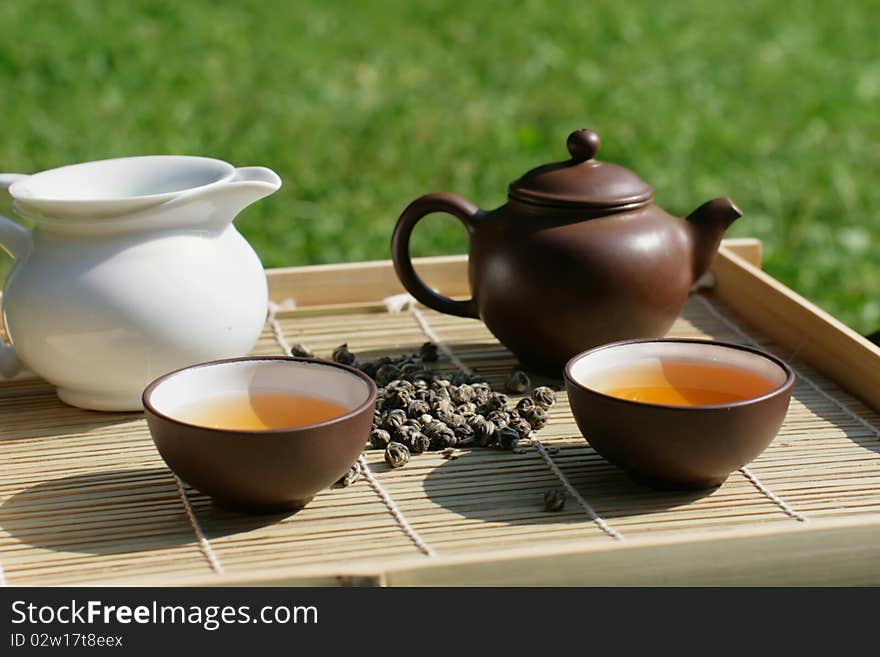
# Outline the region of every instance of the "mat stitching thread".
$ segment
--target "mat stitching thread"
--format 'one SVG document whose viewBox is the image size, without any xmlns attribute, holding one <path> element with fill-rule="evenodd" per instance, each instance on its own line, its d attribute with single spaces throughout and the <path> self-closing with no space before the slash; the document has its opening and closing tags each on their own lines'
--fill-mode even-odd
<svg viewBox="0 0 880 657">
<path fill-rule="evenodd" d="M 370 469 L 362 453 L 357 459 L 362 469 L 362 473 L 370 487 L 376 494 L 397 523 L 400 528 L 421 552 L 429 557 L 435 556 L 435 552 L 420 536 L 410 524 L 402 512 L 375 476 Z"/>
<path fill-rule="evenodd" d="M 6 578 L 4 570 L 2 564 L 0 564 L 0 587 L 8 587 L 9 585 L 8 581 Z"/>
<path fill-rule="evenodd" d="M 451 348 L 443 342 L 430 326 L 424 316 L 416 307 L 416 299 L 407 293 L 388 297 L 383 300 L 389 312 L 400 312 L 408 307 L 425 335 L 460 369 L 468 374 L 472 374 L 473 370 L 463 363 L 454 353 Z M 537 450 L 546 464 L 572 497 L 578 502 L 593 522 L 605 533 L 613 539 L 623 541 L 624 537 L 605 522 L 585 499 L 577 491 L 553 459 L 551 455 L 542 442 L 534 437 L 530 437 L 530 442 Z"/>
<path fill-rule="evenodd" d="M 795 510 L 791 507 L 783 500 L 766 487 L 747 467 L 744 466 L 738 469 L 748 481 L 772 502 L 790 517 L 800 522 L 808 522 L 808 518 Z"/>
<path fill-rule="evenodd" d="M 290 356 L 292 351 L 292 347 L 287 341 L 285 337 L 281 326 L 276 317 L 278 311 L 283 310 L 291 309 L 295 308 L 295 302 L 290 299 L 287 305 L 283 306 L 274 302 L 270 301 L 268 305 L 268 313 L 267 320 L 271 327 L 276 341 L 283 350 L 285 356 Z"/>
<path fill-rule="evenodd" d="M 420 536 L 410 524 L 403 513 L 380 483 L 371 470 L 362 453 L 357 459 L 362 469 L 362 473 L 371 489 L 379 498 L 401 530 L 424 555 L 431 557 L 435 556 L 435 552 Z M 292 299 L 283 306 L 270 301 L 267 320 L 271 327 L 276 341 L 284 351 L 286 355 L 290 355 L 291 347 L 283 335 L 283 330 L 276 317 L 277 311 L 295 308 L 295 303 Z"/>
<path fill-rule="evenodd" d="M 200 548 L 203 554 L 216 574 L 221 575 L 224 573 L 224 569 L 203 532 L 192 509 L 185 490 L 181 481 L 176 475 L 173 475 L 176 483 L 178 493 L 184 507 L 185 512 L 198 540 Z"/>
<path fill-rule="evenodd" d="M 555 462 L 544 444 L 540 442 L 537 438 L 532 437 L 530 440 L 531 444 L 535 447 L 553 473 L 562 483 L 568 492 L 581 506 L 596 525 L 605 533 L 610 537 L 616 540 L 624 540 L 622 535 L 616 530 L 609 526 L 597 513 L 593 508 L 579 493 L 573 486 Z"/>
</svg>

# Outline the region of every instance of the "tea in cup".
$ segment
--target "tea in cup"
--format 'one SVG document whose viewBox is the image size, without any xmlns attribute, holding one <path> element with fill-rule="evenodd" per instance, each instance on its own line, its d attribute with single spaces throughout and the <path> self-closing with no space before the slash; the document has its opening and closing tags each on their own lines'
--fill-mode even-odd
<svg viewBox="0 0 880 657">
<path fill-rule="evenodd" d="M 265 512 L 300 509 L 316 494 L 338 480 L 347 472 L 367 444 L 378 392 L 375 384 L 366 374 L 347 366 L 322 360 L 285 357 L 249 357 L 204 363 L 166 374 L 149 385 L 142 395 L 145 414 L 156 447 L 167 465 L 183 480 L 213 498 L 219 505 L 248 511 Z"/>
<path fill-rule="evenodd" d="M 572 411 L 583 436 L 597 452 L 641 482 L 660 488 L 706 489 L 720 485 L 732 471 L 752 461 L 769 445 L 785 419 L 795 379 L 792 369 L 776 357 L 756 349 L 740 345 L 693 339 L 630 340 L 603 346 L 574 356 L 565 367 L 565 379 Z"/>
</svg>

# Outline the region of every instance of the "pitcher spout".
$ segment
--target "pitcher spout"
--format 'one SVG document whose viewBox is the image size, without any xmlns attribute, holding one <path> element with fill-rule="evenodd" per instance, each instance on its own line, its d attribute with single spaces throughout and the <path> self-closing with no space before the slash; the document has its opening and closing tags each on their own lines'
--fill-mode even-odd
<svg viewBox="0 0 880 657">
<path fill-rule="evenodd" d="M 236 168 L 232 177 L 214 189 L 205 190 L 205 198 L 215 203 L 219 213 L 225 215 L 231 220 L 246 207 L 278 190 L 282 184 L 280 177 L 273 171 L 265 167 L 254 166 Z M 195 200 L 191 197 L 183 200 Z"/>
<path fill-rule="evenodd" d="M 697 280 L 708 270 L 719 247 L 724 234 L 731 224 L 743 214 L 740 210 L 728 197 L 714 199 L 705 203 L 692 212 L 687 218 L 693 240 L 692 246 L 693 280 Z"/>
</svg>

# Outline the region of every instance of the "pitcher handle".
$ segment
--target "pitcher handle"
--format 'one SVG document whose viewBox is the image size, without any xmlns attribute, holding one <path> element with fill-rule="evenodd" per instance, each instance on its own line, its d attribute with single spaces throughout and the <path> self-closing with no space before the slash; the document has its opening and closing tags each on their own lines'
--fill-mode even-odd
<svg viewBox="0 0 880 657">
<path fill-rule="evenodd" d="M 463 301 L 454 300 L 439 294 L 428 287 L 416 273 L 412 263 L 410 251 L 410 238 L 415 225 L 427 214 L 438 212 L 448 213 L 460 220 L 470 235 L 474 228 L 474 220 L 482 211 L 469 201 L 459 196 L 448 193 L 433 193 L 421 197 L 412 202 L 403 212 L 399 218 L 392 237 L 392 259 L 398 277 L 405 288 L 415 298 L 426 306 L 443 313 L 470 318 L 480 318 L 474 298 Z"/>
<path fill-rule="evenodd" d="M 29 230 L 4 216 L 0 215 L 0 247 L 14 259 L 22 257 L 30 249 L 32 238 Z M 16 355 L 12 346 L 0 342 L 0 378 L 10 378 L 16 375 L 23 369 L 23 365 Z M 0 189 L 6 189 L 15 182 L 28 176 L 21 174 L 0 174 Z"/>
</svg>

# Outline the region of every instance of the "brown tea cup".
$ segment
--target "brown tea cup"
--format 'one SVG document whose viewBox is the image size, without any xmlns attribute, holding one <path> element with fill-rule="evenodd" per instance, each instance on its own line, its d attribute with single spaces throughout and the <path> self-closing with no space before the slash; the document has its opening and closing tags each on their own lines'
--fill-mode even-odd
<svg viewBox="0 0 880 657">
<path fill-rule="evenodd" d="M 318 493 L 340 479 L 350 468 L 365 447 L 372 423 L 377 394 L 376 384 L 364 373 L 345 365 L 314 359 L 282 357 L 247 357 L 208 362 L 175 371 L 158 378 L 145 389 L 142 399 L 146 417 L 155 445 L 165 462 L 182 480 L 211 497 L 217 505 L 250 512 L 273 512 L 300 509 Z M 194 403 L 234 395 L 250 395 L 262 391 L 278 394 L 305 395 L 335 402 L 345 409 L 343 414 L 321 422 L 290 428 L 247 430 L 212 428 L 195 424 L 181 417 Z"/>
<path fill-rule="evenodd" d="M 662 489 L 707 489 L 721 485 L 731 472 L 754 460 L 772 441 L 786 417 L 795 378 L 790 367 L 774 356 L 746 346 L 695 339 L 624 340 L 576 354 L 566 365 L 564 375 L 572 412 L 583 435 L 596 452 L 625 471 L 637 482 Z M 765 380 L 766 388 L 755 396 L 722 403 L 695 405 L 676 405 L 632 400 L 609 394 L 613 379 L 629 368 L 652 368 L 661 373 L 673 362 L 720 367 Z M 712 384 L 724 387 L 725 380 L 715 377 Z"/>
</svg>

